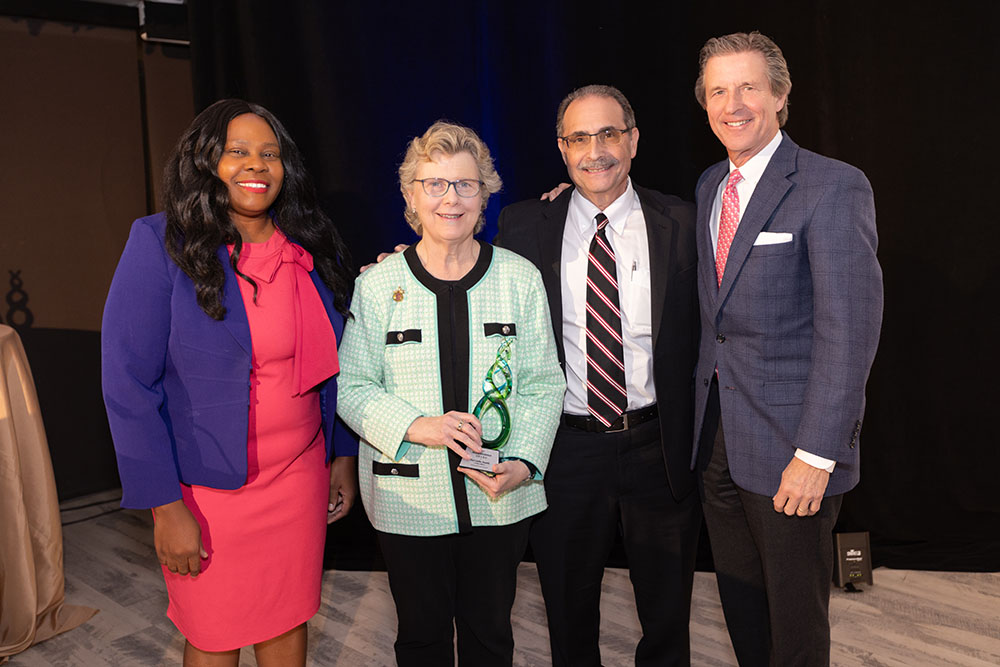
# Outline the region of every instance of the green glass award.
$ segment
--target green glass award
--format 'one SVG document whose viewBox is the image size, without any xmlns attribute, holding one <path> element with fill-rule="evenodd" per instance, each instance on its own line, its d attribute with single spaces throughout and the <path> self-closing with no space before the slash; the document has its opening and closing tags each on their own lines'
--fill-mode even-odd
<svg viewBox="0 0 1000 667">
<path fill-rule="evenodd" d="M 488 370 L 483 383 L 483 394 L 472 412 L 482 422 L 483 416 L 491 410 L 496 410 L 501 425 L 499 434 L 493 438 L 488 438 L 484 430 L 482 440 L 483 450 L 480 454 L 466 449 L 471 458 L 462 462 L 459 466 L 475 469 L 491 475 L 493 466 L 499 461 L 499 450 L 507 443 L 511 432 L 511 417 L 505 401 L 510 396 L 513 386 L 513 375 L 508 362 L 511 356 L 511 345 L 514 340 L 505 338 L 498 348 L 495 362 Z"/>
</svg>

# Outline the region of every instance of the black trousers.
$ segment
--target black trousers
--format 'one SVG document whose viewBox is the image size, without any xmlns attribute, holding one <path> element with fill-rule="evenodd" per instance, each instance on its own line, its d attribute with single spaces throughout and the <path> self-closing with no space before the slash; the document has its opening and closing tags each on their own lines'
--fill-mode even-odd
<svg viewBox="0 0 1000 667">
<path fill-rule="evenodd" d="M 513 659 L 513 638 L 510 616 L 516 590 L 517 568 L 526 550 L 530 518 L 508 526 L 476 527 L 468 534 L 428 537 L 417 537 L 377 532 L 379 542 L 388 570 L 390 587 L 397 610 L 398 630 L 394 646 L 397 664 L 401 666 L 451 667 L 455 664 L 454 627 L 458 638 L 458 664 L 463 667 L 510 667 Z"/>
<path fill-rule="evenodd" d="M 825 666 L 830 664 L 830 631 L 828 610 L 833 566 L 832 532 L 842 501 L 842 494 L 824 498 L 819 513 L 809 517 L 787 516 L 774 510 L 772 498 L 751 493 L 737 486 L 730 477 L 725 439 L 721 422 L 717 384 L 713 381 L 699 453 L 701 464 L 700 488 L 724 614 L 739 664 L 744 667 L 767 667 Z"/>
<path fill-rule="evenodd" d="M 547 612 L 553 665 L 560 667 L 595 667 L 600 665 L 599 637 L 601 584 L 606 562 L 620 529 L 622 533 L 643 636 L 636 649 L 635 664 L 639 666 L 691 664 L 688 628 L 693 575 L 700 524 L 700 506 L 695 492 L 678 502 L 673 498 L 667 480 L 656 419 L 624 432 L 604 434 L 591 433 L 565 426 L 559 428 L 544 478 L 549 507 L 532 523 L 531 538 Z"/>
</svg>

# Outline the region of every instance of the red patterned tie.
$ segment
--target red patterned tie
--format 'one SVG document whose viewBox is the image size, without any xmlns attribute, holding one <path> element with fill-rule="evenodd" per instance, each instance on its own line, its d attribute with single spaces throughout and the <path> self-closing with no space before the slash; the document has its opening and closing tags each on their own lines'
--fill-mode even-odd
<svg viewBox="0 0 1000 667">
<path fill-rule="evenodd" d="M 722 212 L 720 216 L 716 255 L 716 265 L 718 285 L 721 285 L 731 244 L 739 222 L 739 197 L 736 186 L 744 179 L 738 169 L 734 169 L 730 174 L 723 196 Z"/>
<path fill-rule="evenodd" d="M 596 215 L 597 230 L 590 246 L 587 279 L 586 312 L 588 411 L 604 425 L 609 428 L 624 411 L 627 405 L 620 303 L 615 255 L 606 237 L 607 218 L 602 212 Z"/>
</svg>

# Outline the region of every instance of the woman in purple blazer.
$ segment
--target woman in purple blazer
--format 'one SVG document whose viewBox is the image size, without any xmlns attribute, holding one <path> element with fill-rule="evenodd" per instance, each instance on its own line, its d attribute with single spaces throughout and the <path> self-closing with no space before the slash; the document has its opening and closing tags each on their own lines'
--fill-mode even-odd
<svg viewBox="0 0 1000 667">
<path fill-rule="evenodd" d="M 240 646 L 254 644 L 259 665 L 305 665 L 305 622 L 318 608 L 325 525 L 345 515 L 355 497 L 355 441 L 334 436 L 337 361 L 336 342 L 342 330 L 352 280 L 347 252 L 333 224 L 317 205 L 315 190 L 297 148 L 279 121 L 263 107 L 238 100 L 221 100 L 201 113 L 180 140 L 165 169 L 165 211 L 136 221 L 115 274 L 105 308 L 102 330 L 103 389 L 122 481 L 124 507 L 153 509 L 156 553 L 163 567 L 170 600 L 168 615 L 188 639 L 184 664 L 238 665 Z"/>
</svg>

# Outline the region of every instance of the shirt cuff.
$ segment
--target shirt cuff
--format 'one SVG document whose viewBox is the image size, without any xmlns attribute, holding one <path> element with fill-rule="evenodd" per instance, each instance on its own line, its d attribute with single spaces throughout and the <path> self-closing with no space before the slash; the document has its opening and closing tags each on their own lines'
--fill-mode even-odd
<svg viewBox="0 0 1000 667">
<path fill-rule="evenodd" d="M 829 473 L 833 472 L 837 461 L 828 459 L 812 454 L 801 449 L 796 449 L 795 453 L 795 457 L 811 466 L 824 470 Z"/>
</svg>

